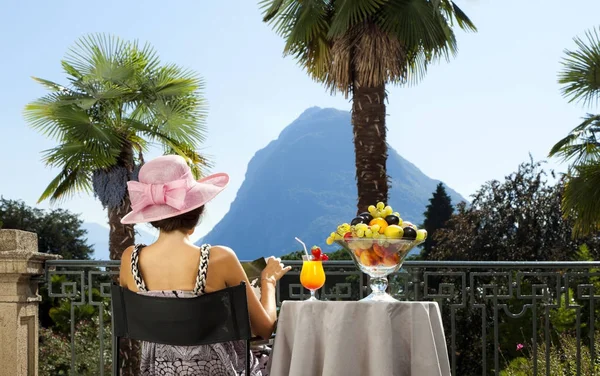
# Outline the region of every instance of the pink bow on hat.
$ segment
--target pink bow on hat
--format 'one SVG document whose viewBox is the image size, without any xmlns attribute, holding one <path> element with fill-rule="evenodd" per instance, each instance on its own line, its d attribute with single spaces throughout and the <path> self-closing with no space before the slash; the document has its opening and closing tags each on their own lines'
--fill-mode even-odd
<svg viewBox="0 0 600 376">
<path fill-rule="evenodd" d="M 186 196 L 189 189 L 189 183 L 187 179 L 181 179 L 162 184 L 148 184 L 130 180 L 127 184 L 130 192 L 131 204 L 133 212 L 138 212 L 150 205 L 167 205 L 175 209 L 180 210 L 183 208 Z M 136 195 L 134 192 L 140 192 Z"/>
</svg>

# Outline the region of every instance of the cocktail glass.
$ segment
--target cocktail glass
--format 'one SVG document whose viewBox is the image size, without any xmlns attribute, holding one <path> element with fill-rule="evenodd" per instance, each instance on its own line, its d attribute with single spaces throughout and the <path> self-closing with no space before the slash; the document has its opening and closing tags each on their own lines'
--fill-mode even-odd
<svg viewBox="0 0 600 376">
<path fill-rule="evenodd" d="M 314 257 L 312 256 L 303 255 L 303 263 L 300 275 L 300 281 L 303 287 L 304 287 L 310 291 L 311 297 L 306 300 L 309 301 L 314 301 L 318 300 L 315 296 L 315 292 L 323 286 L 325 282 L 325 275 L 322 263 L 322 261 L 318 260 L 314 260 Z"/>
</svg>

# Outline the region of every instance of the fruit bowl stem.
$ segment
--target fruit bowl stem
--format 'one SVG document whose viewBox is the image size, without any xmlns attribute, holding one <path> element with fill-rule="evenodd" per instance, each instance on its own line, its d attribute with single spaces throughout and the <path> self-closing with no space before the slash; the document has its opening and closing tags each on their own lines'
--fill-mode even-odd
<svg viewBox="0 0 600 376">
<path fill-rule="evenodd" d="M 372 293 L 360 301 L 378 301 L 395 302 L 399 300 L 394 299 L 391 295 L 387 294 L 386 291 L 388 285 L 388 281 L 387 277 L 372 277 L 370 280 L 370 286 Z"/>
</svg>

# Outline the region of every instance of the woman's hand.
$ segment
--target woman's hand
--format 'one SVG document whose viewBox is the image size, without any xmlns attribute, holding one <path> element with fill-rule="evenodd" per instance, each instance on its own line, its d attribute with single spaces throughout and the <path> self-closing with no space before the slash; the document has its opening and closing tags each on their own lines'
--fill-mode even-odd
<svg viewBox="0 0 600 376">
<path fill-rule="evenodd" d="M 276 258 L 272 256 L 267 259 L 267 264 L 265 268 L 261 274 L 261 279 L 265 281 L 270 282 L 274 284 L 284 275 L 292 268 L 289 266 L 285 267 L 280 258 Z"/>
</svg>

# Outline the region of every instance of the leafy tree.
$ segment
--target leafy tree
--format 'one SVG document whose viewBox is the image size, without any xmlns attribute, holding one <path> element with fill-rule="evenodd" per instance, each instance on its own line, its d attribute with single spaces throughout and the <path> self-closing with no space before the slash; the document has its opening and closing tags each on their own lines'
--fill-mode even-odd
<svg viewBox="0 0 600 376">
<path fill-rule="evenodd" d="M 447 59 L 457 51 L 457 44 L 453 28 L 454 24 L 464 30 L 477 30 L 467 15 L 451 0 L 352 0 L 340 1 L 260 0 L 264 22 L 270 23 L 285 40 L 284 54 L 293 56 L 314 80 L 322 83 L 333 92 L 339 91 L 347 96 L 352 95 L 352 120 L 354 137 L 358 194 L 358 212 L 366 211 L 368 205 L 381 201 L 388 202 L 388 177 L 386 169 L 388 150 L 386 140 L 386 84 L 414 84 L 423 78 L 429 65 L 443 58 Z"/>
<path fill-rule="evenodd" d="M 28 206 L 22 201 L 0 198 L 0 217 L 4 220 L 4 229 L 15 229 L 32 232 L 38 234 L 38 250 L 44 253 L 57 254 L 68 260 L 89 260 L 94 248 L 87 244 L 86 231 L 80 227 L 83 222 L 78 215 L 62 209 L 58 209 L 46 211 Z M 66 276 L 54 275 L 52 279 L 40 287 L 40 294 L 42 298 L 39 309 L 39 315 L 40 323 L 43 328 L 49 328 L 64 334 L 70 333 L 71 311 L 71 303 L 66 299 L 50 298 L 48 294 L 48 284 L 51 283 L 56 286 L 68 281 Z M 84 319 L 90 319 L 98 314 L 98 308 L 90 305 L 82 305 L 73 308 L 74 321 L 78 322 Z M 99 291 L 95 287 L 92 293 L 99 300 Z M 71 277 L 71 281 L 77 281 Z"/>
<path fill-rule="evenodd" d="M 40 201 L 47 199 L 54 201 L 69 197 L 77 191 L 93 192 L 107 210 L 110 228 L 109 245 L 111 259 L 119 260 L 124 249 L 134 244 L 134 225 L 122 225 L 119 220 L 131 209 L 125 182 L 136 177 L 138 167 L 143 163 L 143 154 L 151 143 L 162 145 L 166 153 L 182 155 L 187 160 L 197 176 L 207 164 L 206 159 L 195 151 L 205 137 L 205 102 L 201 92 L 204 84 L 195 73 L 172 64 L 163 65 L 150 45 L 139 46 L 137 42 L 128 42 L 115 37 L 98 34 L 81 38 L 61 62 L 69 84 L 63 85 L 39 78 L 34 79 L 50 90 L 49 94 L 25 106 L 25 117 L 33 128 L 57 141 L 57 146 L 44 152 L 44 160 L 47 165 L 61 170 L 40 196 Z"/>
<path fill-rule="evenodd" d="M 38 252 L 61 255 L 64 259 L 74 259 L 85 260 L 89 259 L 94 250 L 87 242 L 87 231 L 81 228 L 83 222 L 78 215 L 62 209 L 57 209 L 46 211 L 28 206 L 23 201 L 11 200 L 0 197 L 0 216 L 3 221 L 3 229 L 15 229 L 32 232 L 38 234 Z"/>
<path fill-rule="evenodd" d="M 449 220 L 453 213 L 454 209 L 452 205 L 450 196 L 447 193 L 442 182 L 440 182 L 437 186 L 435 191 L 430 199 L 428 204 L 424 213 L 424 221 L 422 227 L 428 232 L 428 237 L 423 245 L 421 253 L 421 258 L 428 259 L 429 254 L 436 243 L 434 239 L 434 236 L 437 230 L 445 227 L 447 221 Z"/>
<path fill-rule="evenodd" d="M 572 219 L 563 217 L 561 211 L 562 184 L 552 185 L 548 184 L 545 173 L 540 167 L 542 163 L 532 161 L 520 165 L 518 171 L 506 177 L 504 182 L 494 181 L 485 184 L 474 196 L 472 203 L 468 208 L 461 202 L 457 207 L 457 212 L 447 223 L 446 228 L 438 230 L 434 238 L 437 244 L 430 254 L 431 259 L 448 260 L 547 261 L 571 259 L 581 245 L 585 243 L 596 257 L 600 255 L 599 239 L 595 237 L 572 239 Z"/>
<path fill-rule="evenodd" d="M 572 237 L 572 219 L 563 217 L 561 209 L 561 199 L 564 186 L 562 181 L 555 185 L 549 184 L 540 162 L 531 161 L 520 165 L 517 171 L 505 177 L 505 181 L 491 181 L 482 186 L 474 196 L 470 206 L 460 203 L 444 229 L 438 230 L 434 236 L 436 244 L 432 249 L 429 258 L 439 260 L 492 261 L 551 261 L 570 260 L 581 257 L 581 250 L 585 249 L 597 259 L 600 254 L 600 239 L 596 236 L 576 239 Z M 457 355 L 457 366 L 460 374 L 481 374 L 481 337 L 482 317 L 493 317 L 496 308 L 492 299 L 480 300 L 481 306 L 477 307 L 471 302 L 463 309 L 456 310 L 454 331 L 461 334 L 454 339 L 461 353 Z M 500 348 L 508 362 L 521 354 L 515 350 L 516 343 L 540 334 L 534 333 L 530 322 L 535 319 L 530 308 L 519 318 L 511 318 L 501 314 L 498 319 Z M 569 312 L 554 310 L 550 330 L 571 325 Z M 503 287 L 507 281 L 505 276 L 478 276 L 478 286 L 489 284 Z M 548 282 L 534 276 L 521 280 L 521 291 L 532 291 L 534 285 Z M 528 301 L 514 297 L 503 301 L 514 312 L 520 312 Z M 457 283 L 454 291 L 462 291 L 462 286 L 454 278 L 441 276 L 436 284 L 429 284 L 430 288 L 439 288 L 439 283 Z M 489 368 L 493 363 L 494 346 L 492 341 L 486 341 Z M 444 326 L 448 331 L 452 328 L 448 319 L 444 317 Z M 543 307 L 539 306 L 537 312 L 543 312 Z M 488 333 L 493 329 L 488 325 Z"/>
<path fill-rule="evenodd" d="M 203 82 L 195 73 L 172 64 L 162 65 L 156 53 L 149 45 L 140 46 L 137 42 L 128 42 L 115 37 L 98 34 L 81 38 L 61 62 L 69 84 L 63 85 L 39 78 L 34 79 L 50 90 L 49 94 L 25 106 L 25 118 L 33 128 L 57 141 L 57 146 L 44 152 L 44 161 L 48 166 L 60 169 L 59 174 L 52 180 L 39 199 L 54 201 L 67 198 L 77 191 L 92 192 L 108 211 L 110 259 L 119 260 L 124 250 L 134 244 L 134 226 L 121 224 L 120 219 L 132 208 L 126 187 L 127 180 L 135 180 L 139 166 L 144 163 L 143 154 L 152 143 L 162 145 L 166 154 L 178 154 L 186 159 L 196 178 L 209 163 L 196 150 L 205 137 L 205 101 L 202 94 Z M 137 343 L 124 339 L 122 346 L 124 364 L 122 368 L 124 375 L 136 375 L 139 369 Z"/>
<path fill-rule="evenodd" d="M 576 127 L 564 138 L 554 145 L 550 152 L 550 156 L 557 156 L 566 161 L 573 162 L 567 175 L 562 206 L 565 217 L 574 214 L 574 236 L 585 236 L 600 230 L 600 115 L 587 114 L 582 123 Z M 600 28 L 585 33 L 587 41 L 576 37 L 577 50 L 565 50 L 566 57 L 562 61 L 563 69 L 559 74 L 559 83 L 563 85 L 562 93 L 570 102 L 579 101 L 588 106 L 596 105 L 600 97 L 600 32 Z"/>
</svg>

